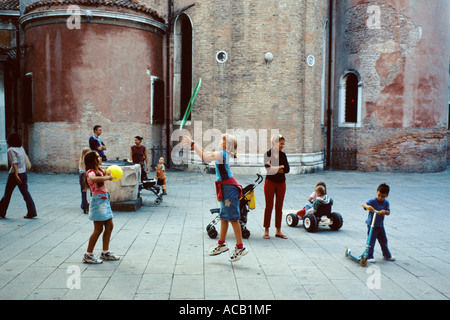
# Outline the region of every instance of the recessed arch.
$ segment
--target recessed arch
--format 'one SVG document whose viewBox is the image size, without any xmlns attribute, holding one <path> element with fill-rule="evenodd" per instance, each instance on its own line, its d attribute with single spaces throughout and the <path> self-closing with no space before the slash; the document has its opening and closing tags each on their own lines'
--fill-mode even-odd
<svg viewBox="0 0 450 320">
<path fill-rule="evenodd" d="M 362 94 L 362 90 L 363 86 L 359 72 L 353 69 L 346 70 L 340 78 L 339 85 L 339 127 L 361 127 L 361 116 Z"/>
<path fill-rule="evenodd" d="M 192 90 L 193 66 L 193 29 L 190 17 L 185 13 L 181 13 L 177 18 L 175 22 L 174 31 L 174 80 L 173 86 L 174 90 L 173 95 L 173 111 L 174 121 L 178 121 L 182 119 L 188 105 Z M 190 121 L 190 115 L 188 119 Z"/>
</svg>

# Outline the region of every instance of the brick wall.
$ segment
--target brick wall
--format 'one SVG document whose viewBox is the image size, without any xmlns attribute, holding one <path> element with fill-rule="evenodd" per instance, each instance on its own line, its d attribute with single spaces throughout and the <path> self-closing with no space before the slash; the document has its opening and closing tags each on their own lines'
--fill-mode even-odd
<svg viewBox="0 0 450 320">
<path fill-rule="evenodd" d="M 324 147 L 320 118 L 321 114 L 321 88 L 325 32 L 324 25 L 327 15 L 327 1 L 210 1 L 205 0 L 195 4 L 187 13 L 192 18 L 194 37 L 194 84 L 198 78 L 202 78 L 203 83 L 192 113 L 192 120 L 203 121 L 203 129 L 216 128 L 223 132 L 229 129 L 278 129 L 286 138 L 285 152 L 292 154 L 322 152 Z M 217 52 L 223 50 L 228 54 L 228 60 L 222 64 L 217 62 L 215 58 Z M 315 64 L 311 67 L 306 64 L 307 55 L 315 55 Z M 270 62 L 265 61 L 266 52 L 271 52 L 275 58 Z"/>
<path fill-rule="evenodd" d="M 97 124 L 102 125 L 103 131 L 101 138 L 107 146 L 106 156 L 110 159 L 120 159 L 129 158 L 130 146 L 134 145 L 134 136 L 139 135 L 144 137 L 143 144 L 150 148 L 154 146 L 162 147 L 162 132 L 161 125 L 151 125 L 151 76 L 164 78 L 163 55 L 163 35 L 143 28 L 137 28 L 117 19 L 109 19 L 109 24 L 91 23 L 81 23 L 81 29 L 68 29 L 64 21 L 28 27 L 25 31 L 26 45 L 34 50 L 28 50 L 25 59 L 25 72 L 33 75 L 33 103 L 34 113 L 30 117 L 33 121 L 28 128 L 28 149 L 34 170 L 49 172 L 76 172 L 79 156 L 83 147 L 88 146 L 88 139 L 93 133 L 93 126 Z"/>
<path fill-rule="evenodd" d="M 358 168 L 364 170 L 423 172 L 445 171 L 447 154 L 447 136 L 446 131 L 448 120 L 448 43 L 449 35 L 448 21 L 449 3 L 445 0 L 434 1 L 432 7 L 423 1 L 367 1 L 345 0 L 337 2 L 336 39 L 336 85 L 346 70 L 355 70 L 361 75 L 362 93 L 361 123 L 355 128 L 345 128 L 339 125 L 339 93 L 336 87 L 334 98 L 335 102 L 333 113 L 333 147 L 342 148 L 356 145 Z"/>
</svg>

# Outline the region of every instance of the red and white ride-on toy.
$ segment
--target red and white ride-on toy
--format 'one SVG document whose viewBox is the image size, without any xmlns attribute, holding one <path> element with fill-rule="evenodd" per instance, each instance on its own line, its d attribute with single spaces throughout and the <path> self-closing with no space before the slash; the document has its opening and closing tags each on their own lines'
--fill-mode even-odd
<svg viewBox="0 0 450 320">
<path fill-rule="evenodd" d="M 337 231 L 342 227 L 343 223 L 343 219 L 340 213 L 335 212 L 331 212 L 331 204 L 326 205 L 322 205 L 317 213 L 311 214 L 305 213 L 305 210 L 295 211 L 289 211 L 284 213 L 287 213 L 286 220 L 287 225 L 291 227 L 297 227 L 299 220 L 303 220 L 303 225 L 307 232 L 316 232 L 319 226 L 329 226 L 331 230 Z"/>
</svg>

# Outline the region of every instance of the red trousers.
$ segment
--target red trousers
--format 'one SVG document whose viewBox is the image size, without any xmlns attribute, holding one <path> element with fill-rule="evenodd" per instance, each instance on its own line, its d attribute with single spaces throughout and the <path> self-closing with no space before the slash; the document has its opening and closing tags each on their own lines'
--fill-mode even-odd
<svg viewBox="0 0 450 320">
<path fill-rule="evenodd" d="M 269 229 L 271 221 L 271 217 L 274 203 L 274 196 L 275 198 L 275 228 L 281 228 L 282 214 L 283 203 L 286 190 L 286 182 L 279 183 L 273 182 L 267 179 L 266 178 L 264 187 L 265 201 L 266 205 L 264 215 L 264 227 Z"/>
</svg>

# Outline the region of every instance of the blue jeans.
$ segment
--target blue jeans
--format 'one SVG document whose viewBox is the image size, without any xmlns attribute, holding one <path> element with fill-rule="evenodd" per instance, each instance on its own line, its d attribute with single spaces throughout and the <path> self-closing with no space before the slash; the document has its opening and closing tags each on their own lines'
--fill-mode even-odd
<svg viewBox="0 0 450 320">
<path fill-rule="evenodd" d="M 381 247 L 383 256 L 386 258 L 390 258 L 391 254 L 388 248 L 387 244 L 388 242 L 386 234 L 384 227 L 374 227 L 373 229 L 372 236 L 369 243 L 370 247 L 368 253 L 368 259 L 372 259 L 373 257 L 374 248 L 377 238 Z M 370 226 L 368 226 L 368 235 L 370 231 Z"/>
<path fill-rule="evenodd" d="M 85 177 L 85 173 L 81 173 L 79 174 L 79 178 L 81 193 L 81 209 L 87 211 L 89 208 L 89 204 L 87 200 L 87 194 L 84 190 L 86 186 Z"/>
<path fill-rule="evenodd" d="M 17 185 L 26 203 L 27 208 L 28 212 L 27 213 L 27 217 L 33 217 L 37 215 L 35 205 L 33 200 L 28 190 L 27 179 L 27 173 L 20 173 L 18 174 L 23 184 L 18 185 L 14 173 L 9 173 L 8 177 L 5 190 L 4 195 L 0 202 L 0 217 L 5 217 L 10 201 L 14 189 Z"/>
</svg>

